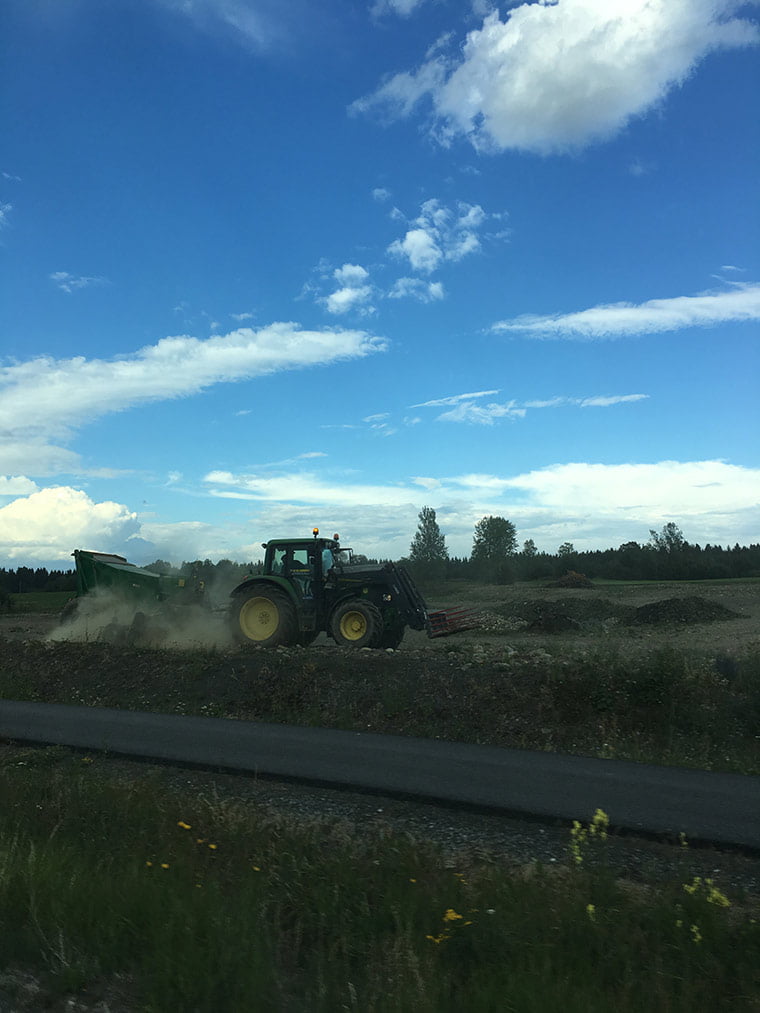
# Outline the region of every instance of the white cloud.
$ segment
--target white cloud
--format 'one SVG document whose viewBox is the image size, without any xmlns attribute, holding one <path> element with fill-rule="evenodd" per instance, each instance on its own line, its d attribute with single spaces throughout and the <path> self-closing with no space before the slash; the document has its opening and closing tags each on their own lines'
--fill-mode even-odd
<svg viewBox="0 0 760 1013">
<path fill-rule="evenodd" d="M 10 476 L 0 475 L 0 497 L 14 497 L 25 496 L 38 491 L 38 487 L 35 482 L 22 475 Z"/>
<path fill-rule="evenodd" d="M 707 512 L 723 515 L 760 506 L 760 470 L 733 465 L 721 460 L 691 462 L 666 461 L 651 463 L 609 465 L 586 463 L 568 463 L 530 472 L 508 480 L 507 488 L 526 492 L 532 501 L 546 508 L 562 507 L 572 514 L 586 510 L 594 511 L 598 519 L 605 513 L 644 518 L 681 518 L 684 523 Z"/>
<path fill-rule="evenodd" d="M 112 412 L 124 410 L 140 404 L 192 395 L 218 383 L 230 383 L 287 370 L 359 358 L 385 350 L 385 341 L 360 330 L 337 329 L 303 330 L 294 323 L 275 323 L 256 331 L 244 328 L 203 340 L 187 336 L 168 337 L 130 356 L 112 360 L 88 360 L 83 357 L 61 360 L 44 357 L 0 367 L 0 430 L 5 436 L 0 453 L 0 469 L 5 472 L 28 471 L 33 460 L 36 475 L 79 470 L 77 456 L 50 444 L 50 440 L 67 441 L 73 429 Z"/>
<path fill-rule="evenodd" d="M 579 548 L 605 548 L 632 539 L 646 542 L 649 530 L 676 519 L 689 541 L 748 544 L 755 539 L 760 471 L 720 461 L 664 462 L 610 465 L 590 463 L 557 465 L 517 475 L 467 474 L 446 477 L 416 476 L 391 484 L 366 484 L 343 477 L 338 481 L 312 473 L 284 474 L 270 477 L 214 471 L 205 477 L 212 496 L 260 502 L 262 512 L 252 520 L 274 538 L 284 530 L 310 530 L 312 524 L 339 529 L 357 550 L 381 557 L 397 557 L 407 552 L 422 504 L 434 506 L 451 552 L 468 556 L 475 523 L 487 513 L 509 517 L 516 525 L 520 540 L 531 537 L 549 552 L 568 539 Z"/>
<path fill-rule="evenodd" d="M 387 188 L 381 187 L 377 187 L 372 190 L 372 195 L 373 199 L 379 202 L 384 202 L 390 199 L 391 193 Z"/>
<path fill-rule="evenodd" d="M 633 403 L 649 398 L 648 394 L 631 394 L 627 395 L 597 396 L 579 399 L 577 403 L 582 407 L 606 407 L 629 403 Z"/>
<path fill-rule="evenodd" d="M 13 209 L 13 205 L 9 203 L 0 203 L 0 229 L 4 228 L 8 223 L 8 215 Z"/>
<path fill-rule="evenodd" d="M 498 322 L 491 327 L 492 331 L 547 338 L 589 339 L 622 337 L 665 332 L 692 327 L 709 327 L 721 324 L 760 320 L 760 283 L 736 284 L 731 291 L 650 300 L 641 304 L 621 303 L 597 306 L 577 312 L 545 316 L 529 315 Z"/>
<path fill-rule="evenodd" d="M 19 425 L 5 431 L 0 442 L 0 472 L 8 474 L 28 472 L 38 477 L 66 474 L 81 474 L 83 470 L 82 462 L 79 455 L 62 447 L 53 445 L 45 437 L 35 433 L 33 421 L 27 426 L 23 420 L 19 420 Z M 0 406 L 3 400 L 0 392 Z"/>
<path fill-rule="evenodd" d="M 65 292 L 70 293 L 90 287 L 96 286 L 100 286 L 108 284 L 108 280 L 102 277 L 90 276 L 76 276 L 64 271 L 60 271 L 49 274 L 49 277 L 59 289 Z"/>
<path fill-rule="evenodd" d="M 0 553 L 5 558 L 27 564 L 54 560 L 71 562 L 70 555 L 75 548 L 96 548 L 102 551 L 123 552 L 125 543 L 140 530 L 137 515 L 121 504 L 110 502 L 94 503 L 84 491 L 63 486 L 43 489 L 15 500 L 0 509 Z"/>
<path fill-rule="evenodd" d="M 246 501 L 250 510 L 244 523 L 226 522 L 221 526 L 198 520 L 166 525 L 152 518 L 141 518 L 121 503 L 94 503 L 83 491 L 63 486 L 31 493 L 0 509 L 0 558 L 24 564 L 70 564 L 70 553 L 78 547 L 117 552 L 140 564 L 155 559 L 233 558 L 245 561 L 260 558 L 260 541 L 287 533 L 310 532 L 313 526 L 342 532 L 345 544 L 379 558 L 397 558 L 407 553 L 422 505 L 433 506 L 452 554 L 469 555 L 475 522 L 487 514 L 506 516 L 515 523 L 520 541 L 530 537 L 549 552 L 568 539 L 580 549 L 607 548 L 632 539 L 646 542 L 650 528 L 658 529 L 671 519 L 680 525 L 688 541 L 728 545 L 756 542 L 760 470 L 718 460 L 609 464 L 578 462 L 551 466 L 516 475 L 471 473 L 448 476 L 419 475 L 383 484 L 362 482 L 356 475 L 294 471 L 271 475 L 218 471 L 207 474 L 203 482 L 212 498 Z"/>
<path fill-rule="evenodd" d="M 443 285 L 439 282 L 427 282 L 419 278 L 403 277 L 396 280 L 388 293 L 388 298 L 396 299 L 403 298 L 413 298 L 423 303 L 429 303 L 443 299 L 445 294 Z"/>
<path fill-rule="evenodd" d="M 570 406 L 589 407 L 610 407 L 622 404 L 633 403 L 649 398 L 647 394 L 599 395 L 580 397 L 556 396 L 548 399 L 519 402 L 512 400 L 506 403 L 477 403 L 479 399 L 500 393 L 498 389 L 477 392 L 460 394 L 432 400 L 412 406 L 416 408 L 433 407 L 449 407 L 450 410 L 437 416 L 437 421 L 457 422 L 486 425 L 491 425 L 497 420 L 503 418 L 525 418 L 528 409 L 541 409 Z"/>
<path fill-rule="evenodd" d="M 337 268 L 332 274 L 339 287 L 333 292 L 322 300 L 329 312 L 335 315 L 340 315 L 351 310 L 366 314 L 374 312 L 371 302 L 373 295 L 373 286 L 368 282 L 369 272 L 360 265 L 346 263 L 341 268 Z"/>
<path fill-rule="evenodd" d="M 240 313 L 231 313 L 229 317 L 239 323 L 241 323 L 253 319 L 255 314 L 252 312 L 244 312 Z"/>
<path fill-rule="evenodd" d="M 445 261 L 455 262 L 472 253 L 479 251 L 481 246 L 477 233 L 488 217 L 480 205 L 473 205 L 463 202 L 458 202 L 455 210 L 445 207 L 438 199 L 429 199 L 422 204 L 419 216 L 413 221 L 403 237 L 390 244 L 387 251 L 398 258 L 407 258 L 412 269 L 426 273 L 432 273 Z"/>
<path fill-rule="evenodd" d="M 476 392 L 458 394 L 430 400 L 409 406 L 412 408 L 433 407 L 448 406 L 455 405 L 461 402 L 494 395 L 499 393 L 499 389 L 492 389 Z"/>
<path fill-rule="evenodd" d="M 502 404 L 496 403 L 479 404 L 475 402 L 468 402 L 464 401 L 438 416 L 438 421 L 462 422 L 474 424 L 492 425 L 496 419 L 509 418 L 524 418 L 526 414 L 526 409 L 517 405 L 514 401 Z"/>
<path fill-rule="evenodd" d="M 284 42 L 287 36 L 287 27 L 284 15 L 288 13 L 287 7 L 273 0 L 156 0 L 162 5 L 188 18 L 199 31 L 213 31 L 223 29 L 242 45 L 253 50 L 263 50 Z"/>
<path fill-rule="evenodd" d="M 760 38 L 757 26 L 749 20 L 732 16 L 746 4 L 741 0 L 625 0 L 614 4 L 606 0 L 544 0 L 511 8 L 502 22 L 497 11 L 487 14 L 480 29 L 470 32 L 459 56 L 446 58 L 438 53 L 413 72 L 399 73 L 382 84 L 373 94 L 352 104 L 352 112 L 379 110 L 391 118 L 409 116 L 423 96 L 430 96 L 436 134 L 444 143 L 457 135 L 467 136 L 476 148 L 489 150 L 517 149 L 545 154 L 579 147 L 611 137 L 634 117 L 643 115 L 686 79 L 710 51 L 756 44 Z"/>
<path fill-rule="evenodd" d="M 373 16 L 380 16 L 386 14 L 395 14 L 401 17 L 408 17 L 419 7 L 426 1 L 424 0 L 377 0 L 370 9 Z"/>
</svg>

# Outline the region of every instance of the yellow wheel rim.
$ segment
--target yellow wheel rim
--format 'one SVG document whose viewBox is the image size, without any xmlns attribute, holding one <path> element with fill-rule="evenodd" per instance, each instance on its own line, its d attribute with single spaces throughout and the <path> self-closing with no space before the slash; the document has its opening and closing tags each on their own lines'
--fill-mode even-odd
<svg viewBox="0 0 760 1013">
<path fill-rule="evenodd" d="M 253 641 L 265 641 L 276 632 L 280 622 L 279 611 L 275 603 L 266 597 L 259 596 L 248 599 L 242 606 L 239 613 L 239 623 L 241 631 L 247 638 Z"/>
<path fill-rule="evenodd" d="M 362 612 L 353 610 L 347 612 L 341 617 L 339 626 L 341 635 L 345 641 L 358 641 L 367 633 L 367 622 L 366 618 Z"/>
</svg>

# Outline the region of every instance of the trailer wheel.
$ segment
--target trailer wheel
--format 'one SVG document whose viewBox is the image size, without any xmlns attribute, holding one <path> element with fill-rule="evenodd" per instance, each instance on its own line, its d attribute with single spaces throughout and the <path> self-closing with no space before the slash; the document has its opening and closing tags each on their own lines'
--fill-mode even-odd
<svg viewBox="0 0 760 1013">
<path fill-rule="evenodd" d="M 284 593 L 278 589 L 262 585 L 254 585 L 237 597 L 231 614 L 233 634 L 239 642 L 265 647 L 271 647 L 292 645 L 298 642 L 298 623 L 293 605 Z"/>
<path fill-rule="evenodd" d="M 369 602 L 356 599 L 339 604 L 332 616 L 330 623 L 330 632 L 337 645 L 355 648 L 375 648 L 380 646 L 383 628 L 382 616 L 378 608 Z"/>
</svg>

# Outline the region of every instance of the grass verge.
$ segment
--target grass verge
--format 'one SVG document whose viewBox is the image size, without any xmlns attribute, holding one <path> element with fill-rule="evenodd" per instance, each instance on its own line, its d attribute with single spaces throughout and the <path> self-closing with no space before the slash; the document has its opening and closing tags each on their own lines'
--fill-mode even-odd
<svg viewBox="0 0 760 1013">
<path fill-rule="evenodd" d="M 0 807 L 5 814 L 0 841 L 0 964 L 36 976 L 50 1002 L 69 994 L 93 1002 L 118 981 L 124 998 L 110 1009 L 153 1011 L 186 1008 L 202 1012 L 257 1008 L 276 1011 L 521 1011 L 674 1011 L 757 1010 L 760 1006 L 760 924 L 745 898 L 726 897 L 716 884 L 685 875 L 656 889 L 633 890 L 604 867 L 604 819 L 600 816 L 568 836 L 568 860 L 562 867 L 509 869 L 490 861 L 451 869 L 436 849 L 395 834 L 367 834 L 348 824 L 313 821 L 295 827 L 247 802 L 167 793 L 150 774 L 130 782 L 111 780 L 97 762 L 55 749 L 17 752 L 0 769 Z"/>
</svg>

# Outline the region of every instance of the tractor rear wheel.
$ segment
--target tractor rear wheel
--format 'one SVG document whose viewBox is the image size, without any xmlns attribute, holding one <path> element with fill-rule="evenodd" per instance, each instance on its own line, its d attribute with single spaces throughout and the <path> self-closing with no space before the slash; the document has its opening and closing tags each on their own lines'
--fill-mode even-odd
<svg viewBox="0 0 760 1013">
<path fill-rule="evenodd" d="M 382 617 L 378 608 L 369 602 L 355 599 L 340 604 L 331 617 L 330 626 L 330 634 L 338 645 L 356 648 L 368 647 L 373 648 L 379 647 L 383 629 Z"/>
<path fill-rule="evenodd" d="M 265 647 L 287 646 L 296 644 L 299 638 L 297 616 L 293 605 L 285 593 L 276 588 L 264 584 L 252 586 L 238 596 L 233 606 L 231 617 L 233 634 L 239 642 Z"/>
</svg>

